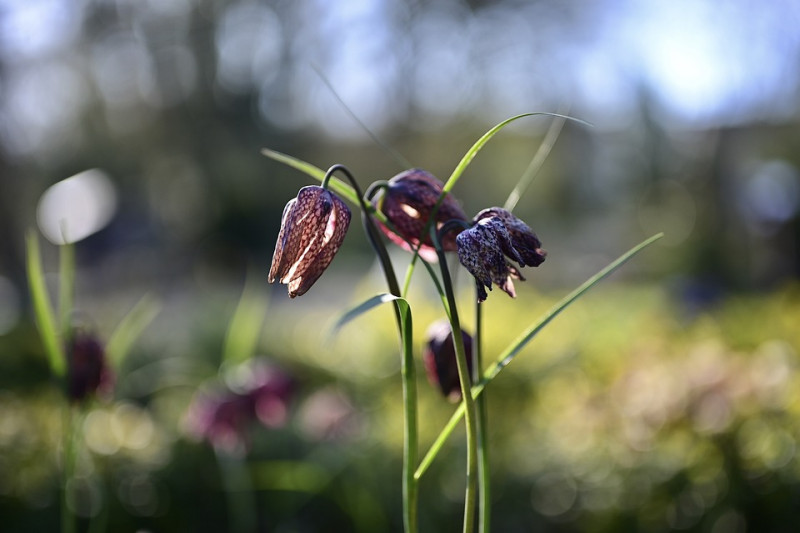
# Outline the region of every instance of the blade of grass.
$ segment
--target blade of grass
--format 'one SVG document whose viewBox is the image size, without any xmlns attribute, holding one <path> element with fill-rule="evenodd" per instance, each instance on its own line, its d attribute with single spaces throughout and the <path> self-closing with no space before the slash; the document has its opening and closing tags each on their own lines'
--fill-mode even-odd
<svg viewBox="0 0 800 533">
<path fill-rule="evenodd" d="M 59 335 L 54 316 L 50 299 L 47 292 L 42 265 L 38 239 L 34 230 L 29 230 L 26 237 L 27 275 L 36 322 L 51 369 L 55 375 L 60 377 L 64 376 L 66 369 L 66 359 L 63 346 L 59 339 Z"/>
<path fill-rule="evenodd" d="M 330 335 L 333 336 L 337 334 L 341 328 L 351 321 L 374 308 L 384 303 L 402 299 L 389 293 L 380 293 L 355 306 L 341 315 L 331 329 Z"/>
<path fill-rule="evenodd" d="M 493 127 L 474 143 L 472 147 L 467 151 L 453 171 L 444 186 L 442 197 L 453 188 L 467 167 L 482 148 L 493 136 L 506 126 L 515 121 L 521 118 L 532 116 L 545 116 L 560 117 L 566 120 L 570 120 L 589 125 L 584 121 L 570 116 L 547 112 L 531 112 L 517 115 L 504 120 Z"/>
<path fill-rule="evenodd" d="M 652 243 L 664 236 L 662 232 L 647 239 L 629 250 L 589 279 L 562 299 L 530 326 L 498 356 L 493 365 L 484 373 L 481 381 L 472 387 L 472 397 L 476 398 L 482 393 L 484 389 L 543 328 L 567 307 L 634 256 Z M 419 479 L 425 472 L 438 454 L 447 439 L 464 415 L 464 405 L 462 401 L 421 462 L 415 473 L 415 478 Z"/>
<path fill-rule="evenodd" d="M 530 185 L 550 153 L 567 119 L 563 116 L 556 116 L 548 129 L 545 137 L 525 171 L 505 202 L 504 208 L 510 212 L 513 211 L 521 197 Z"/>
<path fill-rule="evenodd" d="M 65 244 L 59 246 L 59 321 L 61 336 L 66 342 L 70 337 L 71 327 L 71 317 L 75 291 L 75 255 L 74 244 L 65 241 Z"/>
<path fill-rule="evenodd" d="M 321 182 L 326 175 L 325 171 L 311 164 L 283 153 L 273 150 L 264 147 L 261 151 L 262 155 L 296 169 Z M 357 205 L 360 204 L 355 190 L 351 186 L 338 178 L 332 177 L 329 183 L 330 188 L 346 199 Z"/>
<path fill-rule="evenodd" d="M 223 363 L 240 363 L 249 359 L 254 355 L 266 315 L 267 307 L 266 303 L 267 296 L 258 288 L 264 286 L 255 282 L 256 277 L 251 270 L 247 277 L 243 291 L 236 309 L 231 319 L 225 338 L 223 352 Z"/>
<path fill-rule="evenodd" d="M 322 72 L 318 67 L 312 66 L 315 72 L 354 121 L 370 136 L 372 140 L 402 167 L 406 169 L 414 167 L 411 163 L 396 150 L 391 147 L 376 135 L 351 109 L 338 93 L 331 82 Z"/>
<path fill-rule="evenodd" d="M 120 322 L 110 336 L 106 348 L 107 354 L 112 368 L 119 369 L 134 342 L 158 314 L 161 307 L 160 302 L 149 294 L 145 294 Z"/>
</svg>

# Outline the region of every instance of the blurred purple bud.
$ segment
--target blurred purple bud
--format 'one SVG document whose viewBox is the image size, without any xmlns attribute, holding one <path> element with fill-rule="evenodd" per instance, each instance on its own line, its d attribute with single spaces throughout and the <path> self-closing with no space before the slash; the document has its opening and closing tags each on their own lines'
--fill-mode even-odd
<svg viewBox="0 0 800 533">
<path fill-rule="evenodd" d="M 69 399 L 75 402 L 79 402 L 91 395 L 109 393 L 113 387 L 113 375 L 107 364 L 103 346 L 95 336 L 82 330 L 75 330 L 67 346 L 68 366 L 68 380 L 67 391 Z"/>
<path fill-rule="evenodd" d="M 460 400 L 461 396 L 460 381 L 459 381 L 455 346 L 450 323 L 446 320 L 441 320 L 432 324 L 427 331 L 427 342 L 423 350 L 423 359 L 428 378 L 431 384 L 439 387 L 443 395 L 452 401 Z M 472 375 L 472 337 L 462 329 L 462 338 L 467 359 L 467 363 L 470 375 Z"/>
</svg>

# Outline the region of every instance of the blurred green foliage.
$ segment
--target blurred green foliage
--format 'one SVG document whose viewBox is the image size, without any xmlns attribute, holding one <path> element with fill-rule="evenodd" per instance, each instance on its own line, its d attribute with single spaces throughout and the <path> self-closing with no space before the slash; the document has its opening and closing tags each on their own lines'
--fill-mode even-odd
<svg viewBox="0 0 800 533">
<path fill-rule="evenodd" d="M 799 487 L 800 375 L 798 368 L 800 288 L 792 284 L 770 293 L 737 296 L 699 310 L 657 285 L 609 283 L 594 290 L 548 326 L 488 388 L 495 507 L 492 513 L 497 531 L 661 531 L 671 529 L 695 531 L 779 530 L 798 519 L 794 496 Z M 320 300 L 299 303 L 277 300 L 271 304 L 256 352 L 288 369 L 300 382 L 300 394 L 293 403 L 289 426 L 279 429 L 253 428 L 251 451 L 247 459 L 257 499 L 259 523 L 268 531 L 397 530 L 400 526 L 401 413 L 399 364 L 390 309 L 378 309 L 345 326 L 332 343 L 326 336 L 343 303 Z M 108 530 L 227 530 L 229 517 L 213 450 L 189 438 L 182 426 L 188 402 L 202 382 L 215 375 L 226 333 L 225 322 L 211 319 L 234 310 L 239 294 L 225 291 L 167 305 L 162 316 L 177 316 L 185 337 L 177 344 L 167 333 L 177 325 L 155 323 L 123 366 L 115 400 L 92 407 L 82 420 L 85 445 L 78 462 L 76 511 L 85 524 L 105 524 Z M 21 383 L 4 381 L 0 411 L 0 510 L 12 532 L 54 528 L 58 521 L 58 453 L 61 400 L 47 377 L 29 372 Z M 459 431 L 421 481 L 420 523 L 423 530 L 444 530 L 460 520 L 464 449 Z M 486 354 L 496 353 L 562 295 L 523 284 L 517 299 L 492 298 L 485 304 Z M 420 433 L 424 451 L 454 409 L 420 374 Z M 434 300 L 415 308 L 418 345 L 428 324 L 442 314 Z M 31 365 L 2 353 L 3 371 Z M 41 361 L 40 347 L 28 343 L 26 361 Z"/>
</svg>

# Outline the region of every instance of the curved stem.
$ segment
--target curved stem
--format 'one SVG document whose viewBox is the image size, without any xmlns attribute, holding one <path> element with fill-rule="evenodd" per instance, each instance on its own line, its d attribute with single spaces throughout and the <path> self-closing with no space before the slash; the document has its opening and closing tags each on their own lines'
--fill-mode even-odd
<svg viewBox="0 0 800 533">
<path fill-rule="evenodd" d="M 477 464 L 477 432 L 475 406 L 471 391 L 471 383 L 461 329 L 452 282 L 444 252 L 441 245 L 441 237 L 453 227 L 452 220 L 443 225 L 439 231 L 431 230 L 432 240 L 438 256 L 441 271 L 442 283 L 446 293 L 450 313 L 449 318 L 451 326 L 456 354 L 457 367 L 465 415 L 465 421 L 467 441 L 467 483 L 465 497 L 463 532 L 468 533 L 474 531 L 474 521 L 475 517 L 477 480 L 476 474 Z"/>
<path fill-rule="evenodd" d="M 409 533 L 417 532 L 417 506 L 418 482 L 414 475 L 415 467 L 418 460 L 418 435 L 416 377 L 413 355 L 413 339 L 410 312 L 406 318 L 396 302 L 394 309 L 402 347 L 401 368 L 404 408 L 403 497 L 404 532 Z M 397 297 L 401 296 L 400 288 L 390 258 L 371 216 L 371 210 L 351 172 L 343 165 L 337 164 L 329 168 L 323 181 L 323 187 L 334 173 L 338 171 L 345 175 L 355 190 L 362 213 L 362 222 L 369 241 L 381 264 L 390 293 Z"/>
<path fill-rule="evenodd" d="M 401 296 L 398 282 L 390 259 L 387 251 L 380 237 L 380 235 L 370 215 L 372 210 L 368 203 L 366 202 L 359 186 L 355 179 L 348 169 L 343 164 L 335 164 L 329 168 L 322 181 L 322 187 L 325 188 L 329 180 L 336 172 L 340 172 L 345 175 L 355 191 L 362 214 L 362 222 L 369 241 L 372 247 L 376 253 L 380 262 L 391 294 L 395 296 Z M 396 313 L 398 324 L 400 324 L 400 313 L 398 309 Z M 370 191 L 374 190 L 370 187 Z"/>
</svg>

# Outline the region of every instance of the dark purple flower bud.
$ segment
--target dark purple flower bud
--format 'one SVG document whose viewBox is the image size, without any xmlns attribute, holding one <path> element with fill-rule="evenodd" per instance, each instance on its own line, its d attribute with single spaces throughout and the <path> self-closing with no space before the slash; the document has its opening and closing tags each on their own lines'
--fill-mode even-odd
<svg viewBox="0 0 800 533">
<path fill-rule="evenodd" d="M 419 169 L 412 169 L 403 172 L 390 179 L 388 185 L 382 196 L 377 197 L 373 202 L 392 224 L 394 232 L 381 223 L 380 228 L 391 241 L 408 251 L 413 251 L 409 243 L 414 247 L 419 246 L 422 237 L 419 253 L 423 259 L 434 262 L 438 259 L 430 239 L 430 235 L 422 235 L 431 213 L 443 189 L 443 183 L 426 171 Z M 437 228 L 446 222 L 453 219 L 467 221 L 466 216 L 455 198 L 448 193 L 437 211 L 435 219 Z M 443 239 L 442 246 L 445 251 L 455 251 L 455 232 L 451 232 Z"/>
<path fill-rule="evenodd" d="M 112 374 L 107 365 L 104 348 L 92 334 L 79 330 L 75 330 L 67 346 L 68 366 L 68 396 L 72 401 L 79 402 L 93 394 L 109 392 L 113 384 Z"/>
<path fill-rule="evenodd" d="M 269 283 L 279 280 L 283 284 L 288 284 L 288 293 L 291 298 L 304 294 L 316 281 L 328 267 L 343 241 L 351 219 L 350 210 L 343 201 L 329 191 L 318 186 L 307 186 L 300 190 L 297 197 L 288 202 L 283 213 L 280 232 L 277 241 L 268 278 Z"/>
<path fill-rule="evenodd" d="M 512 279 L 525 280 L 520 271 L 507 260 L 514 260 L 522 266 L 538 266 L 544 261 L 546 253 L 541 247 L 541 243 L 526 224 L 506 210 L 499 208 L 492 208 L 481 211 L 475 218 L 475 225 L 456 236 L 457 248 L 460 262 L 475 277 L 479 303 L 483 302 L 487 296 L 485 288 L 492 289 L 492 283 L 496 284 L 513 299 L 516 295 Z"/>
<path fill-rule="evenodd" d="M 451 326 L 447 320 L 440 320 L 431 325 L 427 333 L 428 340 L 423 351 L 423 359 L 429 381 L 440 388 L 443 395 L 452 401 L 458 401 L 461 397 L 461 392 L 458 374 L 456 354 Z M 472 373 L 472 337 L 462 330 L 462 335 L 470 377 Z"/>
</svg>

